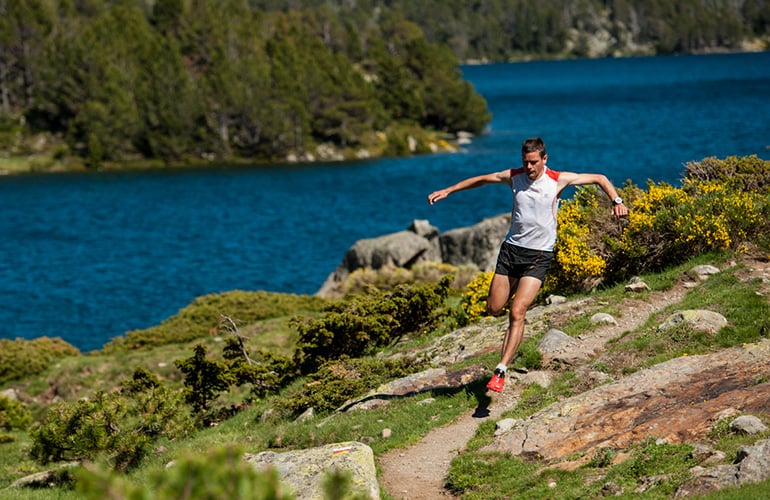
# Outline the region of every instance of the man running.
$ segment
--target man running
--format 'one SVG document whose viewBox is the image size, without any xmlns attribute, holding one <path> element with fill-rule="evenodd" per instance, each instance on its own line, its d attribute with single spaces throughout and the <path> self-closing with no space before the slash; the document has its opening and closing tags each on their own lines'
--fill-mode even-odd
<svg viewBox="0 0 770 500">
<path fill-rule="evenodd" d="M 503 392 L 505 374 L 523 338 L 526 311 L 534 300 L 541 287 L 554 256 L 553 250 L 557 235 L 557 222 L 556 215 L 560 194 L 568 186 L 597 184 L 612 201 L 612 210 L 616 217 L 626 216 L 628 211 L 615 188 L 605 175 L 600 174 L 563 172 L 554 171 L 546 166 L 547 158 L 545 144 L 540 137 L 525 139 L 522 145 L 522 167 L 467 178 L 449 187 L 431 193 L 427 198 L 431 205 L 453 193 L 490 184 L 509 184 L 513 194 L 513 204 L 511 226 L 499 252 L 495 272 L 490 285 L 487 301 L 487 313 L 493 315 L 498 314 L 510 300 L 509 324 L 501 347 L 501 359 L 487 385 L 488 390 Z"/>
</svg>

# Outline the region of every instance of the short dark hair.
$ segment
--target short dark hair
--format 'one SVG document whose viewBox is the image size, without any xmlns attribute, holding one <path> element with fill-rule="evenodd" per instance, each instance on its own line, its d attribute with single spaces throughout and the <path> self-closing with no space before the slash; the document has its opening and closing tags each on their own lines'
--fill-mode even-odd
<svg viewBox="0 0 770 500">
<path fill-rule="evenodd" d="M 533 137 L 525 140 L 522 145 L 522 156 L 532 152 L 539 152 L 542 159 L 546 154 L 546 148 L 543 140 L 539 137 Z"/>
</svg>

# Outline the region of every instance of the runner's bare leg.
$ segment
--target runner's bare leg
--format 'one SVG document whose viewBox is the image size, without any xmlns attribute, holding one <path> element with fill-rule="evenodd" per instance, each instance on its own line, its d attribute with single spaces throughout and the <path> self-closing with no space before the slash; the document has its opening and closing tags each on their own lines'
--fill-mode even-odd
<svg viewBox="0 0 770 500">
<path fill-rule="evenodd" d="M 501 363 L 507 366 L 512 361 L 519 346 L 523 338 L 524 332 L 526 312 L 539 292 L 542 283 L 539 279 L 532 277 L 524 276 L 517 281 L 514 291 L 509 318 L 509 325 L 503 343 L 501 351 Z"/>
</svg>

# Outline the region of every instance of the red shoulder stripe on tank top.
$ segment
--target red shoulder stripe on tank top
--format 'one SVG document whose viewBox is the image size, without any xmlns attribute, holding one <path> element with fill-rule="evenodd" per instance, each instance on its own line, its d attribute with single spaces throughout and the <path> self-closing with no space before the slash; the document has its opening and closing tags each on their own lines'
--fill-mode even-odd
<svg viewBox="0 0 770 500">
<path fill-rule="evenodd" d="M 546 174 L 554 180 L 558 180 L 561 172 L 552 170 L 546 167 Z M 511 168 L 510 171 L 511 176 L 513 176 L 527 172 L 523 166 L 518 168 Z"/>
</svg>

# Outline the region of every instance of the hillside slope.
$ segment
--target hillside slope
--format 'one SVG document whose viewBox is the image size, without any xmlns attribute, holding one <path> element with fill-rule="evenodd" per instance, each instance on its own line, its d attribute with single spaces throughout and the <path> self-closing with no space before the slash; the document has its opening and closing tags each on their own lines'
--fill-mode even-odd
<svg viewBox="0 0 770 500">
<path fill-rule="evenodd" d="M 414 446 L 390 451 L 377 458 L 382 471 L 381 486 L 391 497 L 401 499 L 437 499 L 455 495 L 446 486 L 451 460 L 467 451 L 468 443 L 486 420 L 497 421 L 511 412 L 521 400 L 523 390 L 531 383 L 548 385 L 568 364 L 586 386 L 586 391 L 551 405 L 529 417 L 508 422 L 483 449 L 487 452 L 495 451 L 534 458 L 544 466 L 573 470 L 585 465 L 603 448 L 618 450 L 619 462 L 628 457 L 627 449 L 651 439 L 661 438 L 672 444 L 704 442 L 711 427 L 724 417 L 747 413 L 766 415 L 770 408 L 770 385 L 767 381 L 770 343 L 766 340 L 754 345 L 718 350 L 710 354 L 678 357 L 614 380 L 600 378 L 605 382 L 596 387 L 597 366 L 616 363 L 623 357 L 630 358 L 611 349 L 611 343 L 639 331 L 649 322 L 659 324 L 662 318 L 681 307 L 687 293 L 701 286 L 692 276 L 680 275 L 675 285 L 667 290 L 648 293 L 643 298 L 628 292 L 616 306 L 615 322 L 586 331 L 565 349 L 550 354 L 546 370 L 514 375 L 517 380 L 511 381 L 503 394 L 493 396 L 487 412 L 480 411 L 462 416 L 452 424 L 433 430 Z M 531 311 L 528 336 L 539 335 L 552 324 L 580 315 L 589 315 L 603 305 L 584 300 Z M 746 282 L 756 280 L 761 284 L 757 294 L 770 295 L 770 266 L 767 262 L 750 260 L 739 278 Z"/>
</svg>

